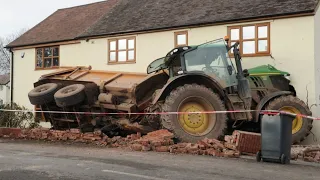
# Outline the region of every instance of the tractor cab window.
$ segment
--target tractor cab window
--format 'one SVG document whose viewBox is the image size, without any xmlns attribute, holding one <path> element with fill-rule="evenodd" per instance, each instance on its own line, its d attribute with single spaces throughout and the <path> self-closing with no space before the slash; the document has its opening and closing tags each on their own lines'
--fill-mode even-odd
<svg viewBox="0 0 320 180">
<path fill-rule="evenodd" d="M 147 73 L 150 74 L 154 72 L 156 72 L 160 70 L 165 69 L 167 68 L 165 64 L 165 61 L 166 57 L 162 57 L 162 58 L 157 59 L 150 64 L 147 69 Z"/>
<path fill-rule="evenodd" d="M 219 78 L 221 80 L 228 82 L 230 81 L 230 76 L 235 73 L 231 63 L 232 65 L 231 61 L 228 56 L 228 53 L 225 42 L 222 40 L 217 40 L 205 44 L 199 45 L 195 50 L 188 52 L 184 55 L 185 61 L 186 71 L 191 72 L 200 71 L 198 72 L 203 72 L 206 74 L 215 78 Z M 232 70 L 231 74 L 229 73 L 228 68 L 230 64 L 232 68 Z"/>
</svg>

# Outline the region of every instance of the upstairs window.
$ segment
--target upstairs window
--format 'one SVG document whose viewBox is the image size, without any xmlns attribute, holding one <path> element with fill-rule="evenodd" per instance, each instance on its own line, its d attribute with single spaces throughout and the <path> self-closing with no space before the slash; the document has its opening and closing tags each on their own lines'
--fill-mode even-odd
<svg viewBox="0 0 320 180">
<path fill-rule="evenodd" d="M 186 31 L 182 31 L 180 32 L 175 32 L 175 47 L 186 46 L 188 46 L 188 32 Z"/>
<path fill-rule="evenodd" d="M 266 56 L 270 55 L 270 23 L 264 23 L 260 24 L 246 25 L 228 27 L 228 34 L 230 38 L 230 44 L 232 45 L 237 41 L 241 42 L 240 43 L 239 48 L 242 56 L 246 57 L 255 56 Z"/>
<path fill-rule="evenodd" d="M 125 38 L 113 39 L 109 40 L 109 50 L 108 57 L 109 55 L 108 62 L 109 64 L 118 63 L 134 63 L 136 60 L 136 41 L 135 37 L 128 37 L 130 38 Z"/>
<path fill-rule="evenodd" d="M 60 66 L 60 53 L 58 45 L 53 47 L 50 47 L 36 48 L 36 65 L 35 63 L 36 69 L 49 69 L 56 68 Z"/>
</svg>

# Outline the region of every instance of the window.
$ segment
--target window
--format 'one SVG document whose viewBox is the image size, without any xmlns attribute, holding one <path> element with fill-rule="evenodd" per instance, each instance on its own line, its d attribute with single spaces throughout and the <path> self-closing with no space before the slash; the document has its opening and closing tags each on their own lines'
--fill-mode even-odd
<svg viewBox="0 0 320 180">
<path fill-rule="evenodd" d="M 59 47 L 55 46 L 56 47 L 50 47 L 36 48 L 36 69 L 48 69 L 55 68 L 59 67 L 60 63 Z"/>
<path fill-rule="evenodd" d="M 263 56 L 270 55 L 270 24 L 268 23 L 264 23 L 260 24 L 248 25 L 238 26 L 228 27 L 228 33 L 230 38 L 230 42 L 232 46 L 236 41 L 240 42 L 239 48 L 242 55 L 243 56 Z"/>
<path fill-rule="evenodd" d="M 108 62 L 111 63 L 134 63 L 136 59 L 136 41 L 135 37 L 132 37 L 128 38 L 122 38 L 109 40 L 109 51 L 108 55 L 109 57 Z"/>
<path fill-rule="evenodd" d="M 180 32 L 175 32 L 175 47 L 183 46 L 187 46 L 188 44 L 188 33 L 187 31 L 184 31 Z"/>
</svg>

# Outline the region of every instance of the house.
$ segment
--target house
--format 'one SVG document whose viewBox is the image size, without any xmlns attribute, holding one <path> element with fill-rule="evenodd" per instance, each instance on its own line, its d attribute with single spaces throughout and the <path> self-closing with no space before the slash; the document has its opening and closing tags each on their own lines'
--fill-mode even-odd
<svg viewBox="0 0 320 180">
<path fill-rule="evenodd" d="M 0 105 L 6 104 L 10 102 L 10 75 L 8 74 L 3 74 L 5 75 L 0 75 Z"/>
<path fill-rule="evenodd" d="M 97 70 L 140 72 L 145 73 L 148 64 L 157 58 L 162 57 L 173 48 L 180 45 L 194 45 L 202 43 L 229 35 L 232 43 L 239 39 L 245 69 L 260 65 L 271 64 L 277 68 L 291 73 L 291 80 L 296 89 L 298 97 L 307 102 L 312 109 L 314 116 L 320 116 L 318 107 L 320 94 L 320 51 L 316 51 L 320 46 L 320 19 L 319 0 L 288 0 L 284 1 L 274 0 L 182 0 L 178 1 L 168 0 L 108 0 L 91 4 L 58 10 L 40 23 L 7 46 L 12 51 L 13 59 L 11 76 L 12 90 L 12 101 L 33 108 L 29 102 L 27 94 L 33 87 L 33 82 L 37 81 L 42 74 L 52 72 L 63 66 L 91 66 Z M 320 139 L 320 123 L 315 121 L 313 133 Z M 314 143 L 310 135 L 308 143 Z"/>
</svg>

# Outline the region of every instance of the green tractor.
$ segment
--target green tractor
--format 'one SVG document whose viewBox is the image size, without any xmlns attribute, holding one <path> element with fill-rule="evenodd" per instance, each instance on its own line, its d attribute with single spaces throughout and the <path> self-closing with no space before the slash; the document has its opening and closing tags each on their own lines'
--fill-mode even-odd
<svg viewBox="0 0 320 180">
<path fill-rule="evenodd" d="M 297 97 L 294 87 L 290 83 L 288 77 L 290 74 L 276 69 L 270 65 L 261 66 L 247 70 L 242 70 L 241 57 L 238 48 L 239 43 L 229 46 L 228 41 L 218 40 L 196 46 L 189 46 L 176 48 L 171 51 L 163 58 L 158 59 L 148 66 L 148 74 L 167 69 L 170 77 L 167 83 L 156 95 L 153 101 L 154 105 L 161 100 L 163 101 L 162 111 L 167 112 L 190 112 L 192 114 L 184 113 L 178 115 L 166 114 L 161 116 L 162 123 L 163 127 L 172 131 L 181 139 L 193 142 L 204 136 L 214 138 L 221 137 L 226 133 L 225 129 L 236 129 L 260 132 L 261 110 L 279 110 L 299 114 L 311 115 L 311 112 L 305 103 Z M 310 133 L 312 126 L 312 120 L 300 117 L 296 117 L 293 123 L 292 133 L 294 145 L 304 140 Z M 199 114 L 192 113 L 200 111 L 236 111 L 231 113 L 223 113 L 213 114 L 209 113 Z M 235 59 L 236 69 L 229 57 L 233 53 Z M 256 110 L 256 112 L 250 112 L 246 110 Z"/>
</svg>

